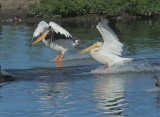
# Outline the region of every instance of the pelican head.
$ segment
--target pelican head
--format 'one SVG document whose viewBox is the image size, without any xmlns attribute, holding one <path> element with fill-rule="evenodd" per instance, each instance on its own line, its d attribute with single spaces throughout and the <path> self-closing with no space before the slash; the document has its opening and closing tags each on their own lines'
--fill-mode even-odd
<svg viewBox="0 0 160 117">
<path fill-rule="evenodd" d="M 96 43 L 85 49 L 78 53 L 79 54 L 85 53 L 93 49 L 97 48 L 101 48 L 103 44 L 102 42 L 96 42 Z"/>
<path fill-rule="evenodd" d="M 44 39 L 47 35 L 49 31 L 46 31 L 39 36 L 38 37 L 33 43 L 32 41 L 32 45 L 33 45 L 39 42 Z"/>
<path fill-rule="evenodd" d="M 46 36 L 51 34 L 52 33 L 52 29 L 50 25 L 47 29 L 47 26 L 42 33 L 41 33 L 36 37 L 33 38 L 37 38 L 33 43 L 32 41 L 32 45 L 33 45 L 41 41 L 46 38 Z"/>
</svg>

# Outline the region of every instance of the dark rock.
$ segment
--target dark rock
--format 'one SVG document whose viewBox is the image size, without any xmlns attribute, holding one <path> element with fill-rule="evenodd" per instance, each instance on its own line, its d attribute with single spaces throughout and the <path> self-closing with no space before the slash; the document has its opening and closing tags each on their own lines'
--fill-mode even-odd
<svg viewBox="0 0 160 117">
<path fill-rule="evenodd" d="M 14 81 L 16 80 L 13 76 L 9 75 L 3 75 L 1 78 L 2 83 L 3 82 L 7 82 Z"/>
<path fill-rule="evenodd" d="M 0 82 L 6 82 L 15 81 L 17 79 L 15 78 L 11 75 L 3 75 L 1 72 L 1 64 L 0 67 Z"/>
</svg>

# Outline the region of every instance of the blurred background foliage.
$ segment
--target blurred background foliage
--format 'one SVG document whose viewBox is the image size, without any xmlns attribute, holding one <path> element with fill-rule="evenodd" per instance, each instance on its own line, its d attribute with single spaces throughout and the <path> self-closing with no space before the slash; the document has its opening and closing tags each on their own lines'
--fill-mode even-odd
<svg viewBox="0 0 160 117">
<path fill-rule="evenodd" d="M 33 4 L 29 6 L 29 15 L 34 16 L 38 15 L 41 16 L 54 16 L 58 15 L 61 17 L 73 16 L 77 16 L 87 14 L 103 14 L 110 15 L 114 16 L 119 15 L 123 13 L 127 13 L 133 15 L 139 15 L 150 16 L 160 14 L 160 0 L 40 0 L 40 2 L 38 3 Z"/>
</svg>

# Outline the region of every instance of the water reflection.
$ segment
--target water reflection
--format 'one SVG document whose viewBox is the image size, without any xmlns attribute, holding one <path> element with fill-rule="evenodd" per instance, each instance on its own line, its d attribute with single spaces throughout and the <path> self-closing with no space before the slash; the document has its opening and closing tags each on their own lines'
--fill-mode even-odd
<svg viewBox="0 0 160 117">
<path fill-rule="evenodd" d="M 125 97 L 125 96 L 124 79 L 115 75 L 101 75 L 103 76 L 98 76 L 98 77 L 94 82 L 95 86 L 93 90 L 94 90 L 94 99 L 96 99 L 98 101 L 97 106 L 97 108 L 102 109 L 104 114 L 112 114 L 118 116 L 116 115 L 122 116 L 122 112 L 127 109 L 126 108 L 125 106 L 127 103 Z"/>
<path fill-rule="evenodd" d="M 45 112 L 41 114 L 46 115 L 53 113 L 60 113 L 64 111 L 63 109 L 58 109 L 60 108 L 66 106 L 64 105 L 68 105 L 71 103 L 67 102 L 65 103 L 65 102 L 70 95 L 71 95 L 68 91 L 68 89 L 69 83 L 63 82 L 57 82 L 55 83 L 52 82 L 48 83 L 39 83 L 37 89 L 36 88 L 35 92 L 39 91 L 38 92 L 42 93 L 41 96 L 37 97 L 39 98 L 38 102 L 42 104 L 41 105 L 38 110 L 45 110 Z M 65 111 L 69 110 L 69 108 L 67 109 L 65 109 Z M 64 103 L 62 103 L 63 101 Z"/>
<path fill-rule="evenodd" d="M 160 109 L 160 92 L 157 92 L 156 101 L 156 109 Z"/>
<path fill-rule="evenodd" d="M 60 61 L 58 62 L 54 62 L 58 65 L 55 67 L 63 67 L 64 64 Z"/>
</svg>

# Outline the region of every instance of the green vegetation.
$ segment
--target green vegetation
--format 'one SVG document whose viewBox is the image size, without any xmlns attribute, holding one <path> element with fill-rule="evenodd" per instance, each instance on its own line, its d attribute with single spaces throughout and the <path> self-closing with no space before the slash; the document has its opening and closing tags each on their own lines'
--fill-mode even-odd
<svg viewBox="0 0 160 117">
<path fill-rule="evenodd" d="M 40 0 L 40 3 L 36 3 L 32 5 L 30 5 L 29 10 L 29 14 L 33 16 L 38 15 L 43 16 L 47 15 L 48 16 L 54 16 L 59 15 L 63 17 L 70 16 L 76 16 L 81 15 L 94 13 L 95 14 L 100 14 L 115 15 L 119 15 L 123 13 L 126 13 L 134 15 L 142 15 L 147 16 L 156 15 L 160 13 L 160 0 Z"/>
</svg>

